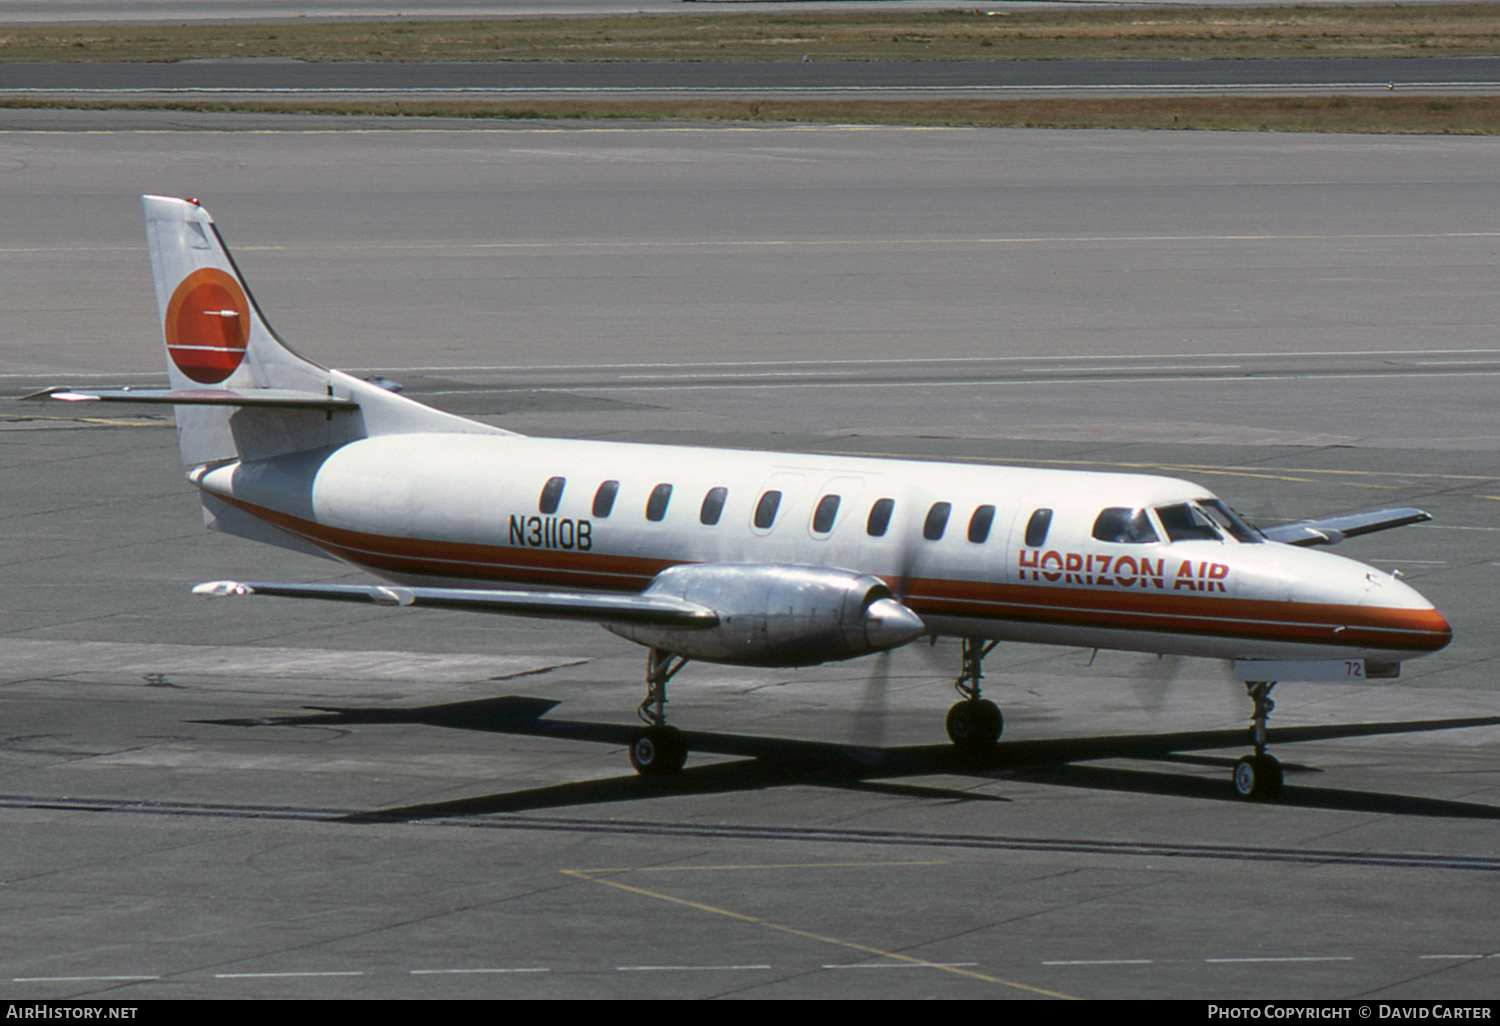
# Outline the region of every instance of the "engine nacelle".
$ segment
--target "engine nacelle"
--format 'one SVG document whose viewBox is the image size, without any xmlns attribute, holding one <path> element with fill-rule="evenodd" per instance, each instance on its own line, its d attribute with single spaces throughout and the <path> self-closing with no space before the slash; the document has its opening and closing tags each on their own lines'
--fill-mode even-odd
<svg viewBox="0 0 1500 1026">
<path fill-rule="evenodd" d="M 643 645 L 703 661 L 752 666 L 804 666 L 850 658 L 903 645 L 926 632 L 925 625 L 915 613 L 898 601 L 883 581 L 871 575 L 821 567 L 750 564 L 683 564 L 660 572 L 643 594 L 671 596 L 713 609 L 720 617 L 714 627 L 685 629 L 618 624 L 604 625 L 612 632 Z"/>
</svg>

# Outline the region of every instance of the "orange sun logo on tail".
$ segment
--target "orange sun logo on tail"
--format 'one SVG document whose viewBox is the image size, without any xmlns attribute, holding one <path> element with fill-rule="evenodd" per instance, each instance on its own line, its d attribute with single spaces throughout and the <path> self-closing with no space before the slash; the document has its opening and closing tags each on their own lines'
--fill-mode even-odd
<svg viewBox="0 0 1500 1026">
<path fill-rule="evenodd" d="M 177 286 L 169 302 L 164 324 L 167 349 L 172 362 L 193 381 L 203 384 L 216 384 L 225 380 L 238 368 L 244 357 L 249 331 L 249 303 L 242 288 L 234 277 L 216 268 L 202 268 L 186 276 Z"/>
</svg>

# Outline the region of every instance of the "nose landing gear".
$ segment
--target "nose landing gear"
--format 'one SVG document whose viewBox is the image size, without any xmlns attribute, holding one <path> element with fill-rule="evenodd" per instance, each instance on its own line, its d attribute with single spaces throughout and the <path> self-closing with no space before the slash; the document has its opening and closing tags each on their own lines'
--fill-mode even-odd
<svg viewBox="0 0 1500 1026">
<path fill-rule="evenodd" d="M 981 697 L 982 661 L 998 642 L 966 637 L 962 641 L 962 670 L 954 686 L 964 700 L 951 707 L 946 718 L 946 727 L 949 737 L 958 748 L 969 751 L 979 751 L 994 746 L 1003 731 L 1003 715 L 996 704 Z"/>
<path fill-rule="evenodd" d="M 1269 801 L 1277 797 L 1281 791 L 1283 782 L 1282 768 L 1278 760 L 1266 753 L 1266 725 L 1269 715 L 1274 709 L 1274 703 L 1268 695 L 1277 682 L 1271 681 L 1246 682 L 1247 691 L 1255 705 L 1251 729 L 1251 742 L 1255 749 L 1254 754 L 1243 757 L 1236 764 L 1233 776 L 1234 787 L 1239 796 L 1248 800 Z"/>
</svg>

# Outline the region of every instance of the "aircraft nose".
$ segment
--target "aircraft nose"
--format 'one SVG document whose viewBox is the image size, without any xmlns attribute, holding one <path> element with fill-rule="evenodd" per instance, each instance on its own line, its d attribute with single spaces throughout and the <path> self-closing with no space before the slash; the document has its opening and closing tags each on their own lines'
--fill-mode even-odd
<svg viewBox="0 0 1500 1026">
<path fill-rule="evenodd" d="M 917 614 L 894 598 L 882 598 L 870 603 L 866 610 L 864 630 L 867 641 L 873 649 L 882 650 L 899 647 L 926 633 L 926 626 Z"/>
<path fill-rule="evenodd" d="M 1431 617 L 1433 621 L 1434 641 L 1433 652 L 1447 646 L 1451 642 L 1453 635 L 1451 626 L 1443 615 L 1433 607 L 1431 611 Z"/>
<path fill-rule="evenodd" d="M 1393 576 L 1375 572 L 1367 574 L 1368 585 L 1361 603 L 1363 614 L 1379 627 L 1401 637 L 1400 646 L 1418 654 L 1436 652 L 1451 643 L 1453 632 L 1451 626 L 1442 613 L 1414 588 Z"/>
</svg>

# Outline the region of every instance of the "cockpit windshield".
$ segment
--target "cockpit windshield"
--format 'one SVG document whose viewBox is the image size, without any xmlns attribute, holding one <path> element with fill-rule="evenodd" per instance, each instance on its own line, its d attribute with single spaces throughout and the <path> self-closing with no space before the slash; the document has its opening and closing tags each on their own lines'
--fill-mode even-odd
<svg viewBox="0 0 1500 1026">
<path fill-rule="evenodd" d="M 1171 542 L 1199 540 L 1222 541 L 1223 536 L 1215 525 L 1204 512 L 1190 502 L 1155 508 L 1157 515 Z"/>
<path fill-rule="evenodd" d="M 1260 532 L 1252 527 L 1219 499 L 1200 499 L 1196 504 L 1225 531 L 1241 543 L 1259 543 L 1265 539 Z"/>
<path fill-rule="evenodd" d="M 1226 536 L 1242 543 L 1255 543 L 1263 540 L 1259 534 L 1218 499 L 1204 499 L 1193 502 L 1157 507 L 1154 512 L 1172 542 L 1196 540 L 1224 541 Z"/>
</svg>

